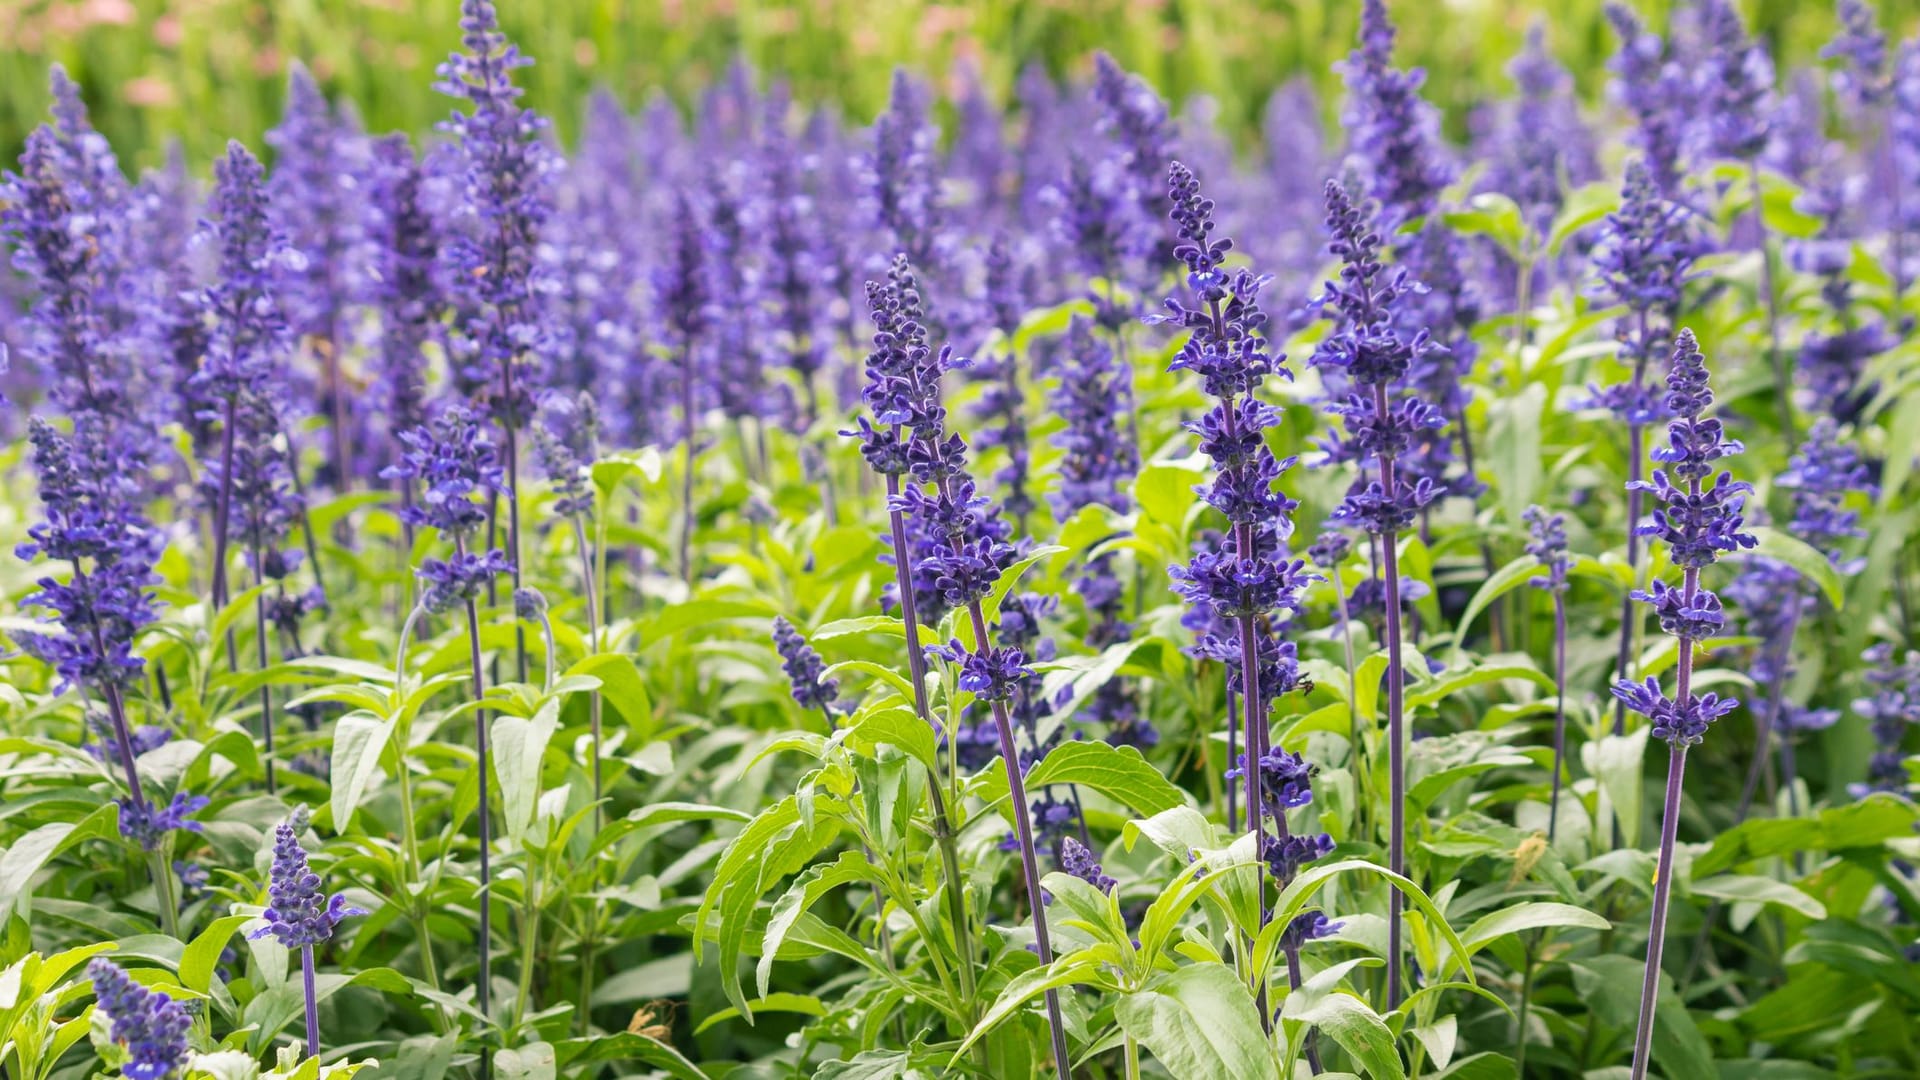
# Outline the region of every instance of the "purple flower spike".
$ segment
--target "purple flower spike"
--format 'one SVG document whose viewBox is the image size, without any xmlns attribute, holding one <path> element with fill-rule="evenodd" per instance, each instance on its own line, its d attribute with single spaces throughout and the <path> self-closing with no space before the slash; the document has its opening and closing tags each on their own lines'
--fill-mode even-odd
<svg viewBox="0 0 1920 1080">
<path fill-rule="evenodd" d="M 184 1072 L 191 1052 L 188 1037 L 193 1022 L 184 1007 L 164 992 L 150 990 L 134 982 L 121 968 L 103 957 L 91 959 L 87 969 L 98 1009 L 110 1020 L 110 1039 L 126 1049 L 128 1058 L 121 1071 L 126 1080 L 172 1080 Z"/>
<path fill-rule="evenodd" d="M 773 641 L 791 685 L 791 693 L 795 701 L 804 708 L 818 708 L 831 716 L 839 695 L 838 681 L 824 676 L 826 665 L 819 655 L 784 616 L 776 616 L 773 625 Z"/>
<path fill-rule="evenodd" d="M 308 826 L 308 810 L 303 806 L 296 808 L 286 821 L 276 826 L 268 905 L 263 915 L 267 924 L 249 935 L 255 939 L 271 936 L 288 949 L 306 948 L 330 941 L 338 924 L 347 916 L 368 914 L 364 909 L 349 905 L 343 894 L 326 895 L 321 878 L 310 869 L 308 856 L 299 839 Z"/>
</svg>

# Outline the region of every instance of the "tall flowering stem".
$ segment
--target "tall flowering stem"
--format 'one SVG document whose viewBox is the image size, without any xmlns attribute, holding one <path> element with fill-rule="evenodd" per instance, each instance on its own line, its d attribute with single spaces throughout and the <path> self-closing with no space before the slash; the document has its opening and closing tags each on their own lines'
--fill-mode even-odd
<svg viewBox="0 0 1920 1080">
<path fill-rule="evenodd" d="M 1724 471 L 1714 474 L 1715 462 L 1741 452 L 1742 444 L 1726 438 L 1720 421 L 1703 415 L 1713 400 L 1704 359 L 1690 329 L 1677 335 L 1668 374 L 1669 443 L 1652 454 L 1664 467 L 1641 485 L 1662 505 L 1639 530 L 1667 544 L 1671 562 L 1684 572 L 1678 589 L 1656 579 L 1648 592 L 1635 591 L 1634 598 L 1652 607 L 1664 631 L 1677 637 L 1679 650 L 1674 696 L 1667 698 L 1655 677 L 1640 683 L 1621 679 L 1612 693 L 1650 720 L 1653 735 L 1670 743 L 1670 757 L 1645 970 L 1631 1068 L 1632 1080 L 1647 1077 L 1687 749 L 1702 741 L 1712 723 L 1739 705 L 1712 692 L 1694 695 L 1692 685 L 1696 646 L 1721 630 L 1725 619 L 1720 598 L 1700 584 L 1700 570 L 1713 564 L 1722 553 L 1757 547 L 1757 538 L 1742 530 L 1745 498 L 1752 488 Z"/>
<path fill-rule="evenodd" d="M 464 608 L 469 640 L 469 654 L 474 702 L 484 700 L 485 690 L 477 602 L 502 574 L 512 573 L 513 563 L 498 549 L 476 553 L 467 544 L 488 516 L 485 506 L 507 483 L 493 443 L 476 414 L 462 405 L 448 407 L 426 427 L 401 433 L 405 456 L 385 475 L 413 479 L 423 486 L 422 502 L 404 511 L 413 524 L 435 528 L 453 542 L 453 559 L 428 558 L 418 572 L 425 585 L 421 603 L 429 613 L 444 614 Z M 487 713 L 482 709 L 475 709 L 478 795 L 479 867 L 476 1006 L 483 1015 L 490 1015 L 491 833 L 489 797 Z M 485 1070 L 490 1071 L 490 1059 L 483 1058 Z"/>
<path fill-rule="evenodd" d="M 922 721 L 935 728 L 927 690 L 926 649 L 922 641 L 905 506 L 902 502 L 903 478 L 909 471 L 910 451 L 902 419 L 894 419 L 896 405 L 875 405 L 878 428 L 864 416 L 858 420 L 862 455 L 872 469 L 886 480 L 891 555 L 904 629 L 915 710 Z M 887 286 L 869 284 L 868 297 L 877 325 L 866 367 L 868 402 L 906 392 L 905 379 L 897 373 L 911 365 L 910 350 L 926 351 L 924 327 L 912 319 L 921 303 L 908 265 L 903 256 L 896 261 L 894 276 Z M 941 776 L 929 776 L 928 790 L 936 844 L 939 849 L 962 990 L 971 1012 L 975 993 L 972 966 L 975 958 L 955 835 Z M 1015 799 L 1024 812 L 1024 799 Z"/>
<path fill-rule="evenodd" d="M 269 889 L 269 902 L 263 916 L 266 924 L 249 936 L 254 939 L 271 936 L 280 944 L 301 954 L 304 988 L 307 1056 L 319 1057 L 320 1044 L 314 948 L 331 940 L 339 923 L 348 916 L 367 914 L 366 910 L 350 905 L 342 893 L 326 894 L 323 881 L 310 867 L 308 856 L 299 839 L 310 823 L 307 807 L 298 806 L 286 821 L 276 826 Z"/>
<path fill-rule="evenodd" d="M 1565 746 L 1566 637 L 1567 633 L 1566 602 L 1569 565 L 1564 515 L 1549 515 L 1537 506 L 1530 506 L 1523 516 L 1530 529 L 1530 540 L 1526 550 L 1547 572 L 1529 580 L 1530 587 L 1551 593 L 1554 606 L 1554 674 L 1556 691 L 1554 725 L 1554 747 L 1550 798 L 1548 839 L 1551 844 L 1556 835 Z"/>
<path fill-rule="evenodd" d="M 1053 962 L 1027 793 L 1009 705 L 1020 685 L 1033 675 L 1019 648 L 994 648 L 982 605 L 1003 571 L 1013 563 L 1017 550 L 1005 540 L 1006 531 L 966 470 L 966 442 L 959 434 L 947 432 L 939 380 L 955 363 L 950 347 L 934 351 L 929 343 L 918 283 L 904 255 L 896 258 L 886 284 L 868 283 L 868 303 L 876 329 L 863 397 L 873 416 L 859 418 L 863 456 L 889 480 L 889 510 L 893 517 L 897 574 L 906 574 L 905 515 L 927 524 L 932 541 L 918 568 L 931 576 L 946 605 L 966 612 L 973 642 L 968 647 L 955 640 L 937 653 L 960 667 L 959 688 L 990 704 L 1007 779 L 1039 961 L 1043 967 Z M 1071 1077 L 1071 1066 L 1057 991 L 1045 994 L 1055 1068 L 1061 1080 Z M 911 649 L 918 647 L 913 616 L 911 579 L 900 577 L 900 593 Z"/>
<path fill-rule="evenodd" d="M 462 215 L 468 218 L 447 249 L 455 277 L 468 291 L 463 300 L 464 331 L 470 340 L 467 380 L 477 388 L 498 381 L 477 396 L 491 399 L 493 418 L 502 429 L 509 525 L 507 555 L 515 588 L 521 586 L 518 464 L 519 430 L 527 420 L 542 335 L 537 249 L 543 224 L 553 211 L 550 190 L 556 155 L 544 139 L 545 119 L 517 103 L 522 92 L 512 81 L 512 71 L 533 63 L 502 35 L 491 0 L 462 0 L 462 53 L 455 53 L 439 67 L 437 90 L 471 105 L 471 113 L 456 113 L 444 126 L 459 140 L 464 166 Z M 524 632 L 516 628 L 517 677 L 523 682 L 528 674 Z"/>
<path fill-rule="evenodd" d="M 1637 572 L 1641 553 L 1639 525 L 1643 511 L 1645 466 L 1645 429 L 1667 415 L 1659 397 L 1646 383 L 1649 367 L 1669 343 L 1698 246 L 1682 209 L 1665 196 L 1647 159 L 1628 164 L 1621 207 L 1606 217 L 1592 260 L 1599 279 L 1595 290 L 1601 300 L 1628 309 L 1616 330 L 1620 359 L 1632 367 L 1628 381 L 1606 388 L 1590 387 L 1591 403 L 1607 410 L 1628 429 L 1628 498 L 1627 560 Z M 1637 622 L 1631 596 L 1622 598 L 1616 679 L 1632 679 L 1632 645 Z M 1625 734 L 1625 703 L 1616 705 L 1613 734 Z"/>
<path fill-rule="evenodd" d="M 1345 397 L 1332 400 L 1328 411 L 1343 420 L 1347 433 L 1328 442 L 1330 462 L 1352 461 L 1360 473 L 1330 520 L 1363 529 L 1373 538 L 1380 553 L 1384 602 L 1390 790 L 1389 869 L 1405 875 L 1405 682 L 1401 636 L 1401 586 L 1396 539 L 1441 492 L 1429 477 L 1405 479 L 1397 469 L 1398 460 L 1423 433 L 1445 427 L 1445 418 L 1433 404 L 1394 390 L 1419 359 L 1438 350 L 1423 329 L 1408 335 L 1396 328 L 1398 307 L 1419 288 L 1402 268 L 1388 268 L 1379 261 L 1381 242 L 1366 213 L 1336 181 L 1326 184 L 1327 222 L 1332 237 L 1331 250 L 1342 262 L 1339 282 L 1329 282 L 1317 303 L 1336 322 L 1333 332 L 1318 346 L 1309 363 L 1338 372 L 1350 388 Z M 1397 1008 L 1402 998 L 1401 892 L 1393 890 L 1389 899 L 1388 1009 Z"/>
<path fill-rule="evenodd" d="M 684 583 L 690 588 L 695 577 L 691 539 L 697 522 L 694 467 L 697 449 L 699 392 L 697 353 L 711 324 L 706 245 L 698 208 L 687 194 L 677 196 L 668 253 L 653 282 L 656 304 L 661 308 L 678 356 L 678 385 L 681 409 L 683 449 L 681 527 L 679 539 L 679 562 Z"/>
<path fill-rule="evenodd" d="M 1188 427 L 1216 468 L 1216 476 L 1200 493 L 1231 525 L 1220 549 L 1196 553 L 1185 567 L 1173 567 L 1174 588 L 1191 606 L 1204 606 L 1235 627 L 1244 755 L 1233 771 L 1244 781 L 1248 823 L 1256 835 L 1256 849 L 1265 849 L 1261 769 L 1246 763 L 1263 759 L 1269 750 L 1267 716 L 1274 698 L 1292 690 L 1298 678 L 1291 645 L 1274 642 L 1266 624 L 1298 608 L 1298 591 L 1310 579 L 1301 560 L 1288 560 L 1284 553 L 1297 503 L 1274 486 L 1294 460 L 1277 461 L 1266 445 L 1264 431 L 1280 422 L 1280 413 L 1259 399 L 1258 390 L 1269 375 L 1291 376 L 1282 358 L 1268 351 L 1258 293 L 1266 279 L 1244 269 L 1229 271 L 1223 266 L 1232 241 L 1212 237 L 1214 201 L 1201 196 L 1198 181 L 1187 167 L 1177 162 L 1169 170 L 1169 196 L 1179 244 L 1174 254 L 1184 264 L 1195 307 L 1169 297 L 1165 320 L 1191 331 L 1169 368 L 1194 372 L 1216 405 Z"/>
</svg>

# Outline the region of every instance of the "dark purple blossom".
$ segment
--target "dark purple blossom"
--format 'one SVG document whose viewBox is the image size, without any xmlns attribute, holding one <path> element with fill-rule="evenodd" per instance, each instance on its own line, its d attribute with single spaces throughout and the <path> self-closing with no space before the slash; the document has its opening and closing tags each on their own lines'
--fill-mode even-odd
<svg viewBox="0 0 1920 1080">
<path fill-rule="evenodd" d="M 311 870 L 300 836 L 308 826 L 308 812 L 304 806 L 297 807 L 286 821 L 275 827 L 268 905 L 263 915 L 266 925 L 249 935 L 255 939 L 271 936 L 288 949 L 304 949 L 330 941 L 340 922 L 347 916 L 367 914 L 366 910 L 350 905 L 343 894 L 326 895 L 322 878 Z"/>
<path fill-rule="evenodd" d="M 804 708 L 817 708 L 831 715 L 839 695 L 838 681 L 825 676 L 826 665 L 816 651 L 783 616 L 776 616 L 773 623 L 773 641 L 791 685 L 791 693 L 795 701 Z"/>
<path fill-rule="evenodd" d="M 1547 513 L 1537 506 L 1529 506 L 1523 514 L 1523 519 L 1529 527 L 1531 537 L 1525 551 L 1534 557 L 1548 574 L 1529 579 L 1532 588 L 1564 593 L 1568 588 L 1567 573 L 1570 565 L 1564 515 Z"/>
<path fill-rule="evenodd" d="M 1839 0 L 1837 12 L 1841 26 L 1838 36 L 1821 51 L 1822 58 L 1840 61 L 1832 76 L 1836 91 L 1862 109 L 1874 107 L 1884 101 L 1890 90 L 1889 54 L 1887 37 L 1877 24 L 1874 8 L 1864 0 Z"/>
<path fill-rule="evenodd" d="M 121 968 L 103 957 L 94 957 L 87 968 L 98 1010 L 110 1020 L 109 1037 L 126 1050 L 127 1058 L 120 1070 L 125 1080 L 172 1080 L 183 1073 L 192 1054 L 188 1038 L 193 1023 L 186 1009 L 164 992 L 150 990 L 134 982 Z"/>
<path fill-rule="evenodd" d="M 419 503 L 405 509 L 406 520 L 415 525 L 432 527 L 455 537 L 466 537 L 487 520 L 486 499 L 503 491 L 506 481 L 491 437 L 474 410 L 459 404 L 445 407 L 428 425 L 398 433 L 404 448 L 402 460 L 387 469 L 383 476 L 412 478 L 424 486 Z"/>
<path fill-rule="evenodd" d="M 1433 212 L 1440 193 L 1453 180 L 1453 170 L 1442 157 L 1438 112 L 1420 97 L 1426 74 L 1421 69 L 1401 70 L 1394 67 L 1392 57 L 1395 34 L 1384 0 L 1363 0 L 1359 47 L 1336 67 L 1346 84 L 1348 99 L 1343 119 L 1349 138 L 1348 165 L 1351 172 L 1365 180 L 1366 194 L 1381 207 L 1381 227 L 1390 231 Z"/>
<path fill-rule="evenodd" d="M 1871 647 L 1862 654 L 1862 659 L 1870 668 L 1865 674 L 1870 693 L 1852 702 L 1853 711 L 1867 719 L 1876 749 L 1868 762 L 1867 781 L 1855 791 L 1856 796 L 1876 791 L 1906 792 L 1909 788 L 1903 743 L 1909 730 L 1920 724 L 1920 651 L 1899 652 L 1890 644 L 1882 642 Z"/>
<path fill-rule="evenodd" d="M 1769 132 L 1768 116 L 1774 80 L 1773 66 L 1765 48 L 1753 40 L 1730 0 L 1701 0 L 1697 13 L 1706 47 L 1704 61 L 1695 73 L 1694 86 L 1698 108 L 1699 139 L 1708 154 L 1743 162 L 1752 160 L 1766 148 Z"/>
<path fill-rule="evenodd" d="M 1061 872 L 1080 879 L 1103 893 L 1110 893 L 1117 887 L 1117 881 L 1104 873 L 1093 852 L 1076 838 L 1067 835 L 1061 842 L 1059 863 Z"/>
<path fill-rule="evenodd" d="M 1608 66 L 1613 75 L 1610 92 L 1636 120 L 1631 136 L 1655 191 L 1670 197 L 1677 194 L 1685 164 L 1684 157 L 1689 104 L 1694 101 L 1686 71 L 1671 56 L 1661 36 L 1646 29 L 1630 5 L 1616 2 L 1607 4 L 1605 12 L 1621 42 Z"/>
<path fill-rule="evenodd" d="M 461 190 L 443 252 L 448 277 L 459 297 L 461 382 L 477 399 L 488 402 L 506 428 L 518 426 L 541 376 L 535 368 L 546 332 L 540 320 L 538 246 L 541 230 L 552 211 L 551 180 L 557 169 L 557 155 L 543 137 L 547 120 L 517 102 L 522 92 L 512 81 L 513 72 L 532 63 L 499 30 L 494 4 L 486 0 L 463 0 L 461 10 L 462 52 L 454 53 L 438 69 L 437 90 L 470 106 L 470 112 L 457 112 L 441 126 L 460 144 Z"/>
<path fill-rule="evenodd" d="M 164 806 L 148 803 L 142 799 L 124 798 L 117 801 L 120 809 L 119 828 L 122 836 L 147 851 L 158 851 L 171 832 L 180 831 L 196 833 L 203 831 L 202 823 L 191 818 L 210 803 L 208 797 L 179 792 Z"/>
</svg>

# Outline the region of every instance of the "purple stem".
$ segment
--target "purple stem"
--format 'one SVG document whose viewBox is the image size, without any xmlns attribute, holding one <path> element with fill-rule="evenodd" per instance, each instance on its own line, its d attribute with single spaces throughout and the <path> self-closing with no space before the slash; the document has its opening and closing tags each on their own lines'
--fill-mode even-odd
<svg viewBox="0 0 1920 1080">
<path fill-rule="evenodd" d="M 277 789 L 274 759 L 274 714 L 271 687 L 262 684 L 259 692 L 266 790 L 271 796 Z M 268 642 L 268 623 L 265 593 L 263 588 L 256 596 L 256 656 L 258 668 L 263 673 L 269 665 Z M 265 579 L 261 569 L 265 564 L 261 541 L 256 528 L 251 546 L 257 585 L 265 585 Z"/>
<path fill-rule="evenodd" d="M 1234 767 L 1238 754 L 1238 725 L 1231 721 L 1239 712 L 1235 693 L 1229 685 L 1226 689 L 1226 708 L 1229 718 L 1227 729 L 1227 761 L 1228 769 Z M 1230 782 L 1225 789 L 1227 825 L 1230 833 L 1237 833 L 1237 807 L 1235 797 L 1235 787 Z"/>
<path fill-rule="evenodd" d="M 320 1053 L 320 1041 L 316 989 L 315 964 L 312 944 L 302 946 L 301 953 L 304 987 L 307 1054 L 311 1058 L 318 1058 Z"/>
<path fill-rule="evenodd" d="M 478 971 L 476 990 L 476 1005 L 479 1012 L 490 1019 L 490 985 L 491 969 L 490 946 L 490 855 L 491 829 L 489 817 L 488 740 L 485 709 L 476 709 L 475 728 L 478 763 L 479 888 L 478 895 L 479 930 L 476 936 Z M 470 647 L 470 661 L 475 702 L 484 700 L 485 686 L 477 609 L 474 599 L 467 598 L 465 605 Z M 482 1075 L 491 1075 L 490 1052 L 482 1048 Z M 455 535 L 456 555 L 465 555 L 464 540 Z"/>
<path fill-rule="evenodd" d="M 1632 1059 L 1631 1080 L 1646 1080 L 1670 894 L 1687 746 L 1684 742 L 1670 743 L 1670 762 L 1664 801 L 1661 841 L 1658 859 L 1645 970 Z M 1683 711 L 1689 705 L 1695 641 L 1680 636 L 1675 701 Z M 1684 596 L 1690 605 L 1698 586 L 1698 568 L 1687 568 L 1683 583 Z"/>
<path fill-rule="evenodd" d="M 939 775 L 929 775 L 928 784 L 936 844 L 940 852 L 958 969 L 967 992 L 972 998 L 974 958 L 963 882 L 958 860 L 957 845 Z M 895 560 L 896 583 L 900 596 L 909 669 L 913 684 L 915 709 L 922 722 L 934 728 L 926 687 L 926 661 L 920 640 L 915 597 L 913 593 L 903 511 L 893 507 L 902 487 L 899 475 L 887 476 L 890 531 Z M 972 1010 L 971 999 L 965 1008 Z"/>
<path fill-rule="evenodd" d="M 1404 675 L 1402 664 L 1400 591 L 1396 536 L 1382 535 L 1379 547 L 1382 558 L 1387 662 L 1390 801 L 1389 870 L 1405 877 L 1405 806 L 1406 798 L 1404 710 Z M 1402 917 L 1405 898 L 1397 887 L 1389 891 L 1387 998 L 1388 1011 L 1398 1007 L 1402 999 Z M 1395 462 L 1391 456 L 1382 456 L 1378 462 L 1382 488 L 1388 498 L 1392 498 L 1397 486 Z M 1389 416 L 1386 386 L 1377 384 L 1374 389 L 1375 414 L 1384 425 Z"/>
<path fill-rule="evenodd" d="M 237 394 L 228 394 L 223 427 L 223 437 L 221 483 L 215 509 L 213 562 L 211 574 L 211 588 L 212 602 L 216 609 L 225 605 L 227 598 L 227 583 L 226 558 L 232 494 L 231 474 L 235 447 L 235 426 L 237 407 Z"/>
<path fill-rule="evenodd" d="M 1029 808 L 1006 701 L 995 699 L 992 706 L 1004 766 L 1007 775 L 1027 894 L 1035 935 L 1036 951 L 1041 967 L 1048 967 L 1053 962 Z M 1059 1080 L 1070 1080 L 1072 1071 L 1057 990 L 1049 989 L 1045 995 L 1055 1068 Z M 988 629 L 979 600 L 974 600 L 967 606 L 977 648 L 983 650 L 989 647 Z"/>
</svg>

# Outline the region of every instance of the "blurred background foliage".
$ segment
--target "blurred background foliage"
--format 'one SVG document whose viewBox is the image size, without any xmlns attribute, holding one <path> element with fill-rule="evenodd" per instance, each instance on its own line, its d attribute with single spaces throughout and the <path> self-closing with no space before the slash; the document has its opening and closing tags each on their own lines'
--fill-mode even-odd
<svg viewBox="0 0 1920 1080">
<path fill-rule="evenodd" d="M 1338 85 L 1329 65 L 1352 47 L 1360 0 L 528 0 L 499 0 L 504 28 L 539 62 L 520 76 L 531 104 L 555 117 L 563 137 L 571 137 L 588 89 L 609 85 L 631 105 L 662 89 L 684 104 L 739 55 L 761 70 L 784 73 L 801 100 L 837 100 L 851 120 L 864 125 L 884 103 L 890 70 L 900 64 L 945 81 L 971 69 L 1003 104 L 1025 65 L 1042 63 L 1057 77 L 1085 73 L 1091 49 L 1104 48 L 1178 102 L 1210 96 L 1229 131 L 1251 133 L 1272 90 L 1299 75 L 1327 89 Z M 353 100 L 371 130 L 424 130 L 448 114 L 450 103 L 432 90 L 433 69 L 456 44 L 458 0 L 0 0 L 0 153 L 12 162 L 24 135 L 45 114 L 47 64 L 60 61 L 82 85 L 95 120 L 130 165 L 155 164 L 172 136 L 182 140 L 192 161 L 204 163 L 231 134 L 254 145 L 279 114 L 288 59 L 303 59 L 332 96 Z M 1603 18 L 1603 0 L 1396 0 L 1401 58 L 1429 69 L 1431 98 L 1443 106 L 1457 135 L 1474 103 L 1505 89 L 1505 65 L 1532 21 L 1549 20 L 1552 44 L 1590 98 L 1600 92 L 1614 40 Z M 1784 59 L 1805 60 L 1832 35 L 1829 0 L 1745 0 L 1750 23 Z M 1883 24 L 1902 36 L 1915 26 L 1920 0 L 1879 0 Z M 1674 0 L 1638 0 L 1637 6 L 1658 28 Z"/>
</svg>

